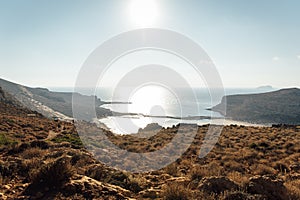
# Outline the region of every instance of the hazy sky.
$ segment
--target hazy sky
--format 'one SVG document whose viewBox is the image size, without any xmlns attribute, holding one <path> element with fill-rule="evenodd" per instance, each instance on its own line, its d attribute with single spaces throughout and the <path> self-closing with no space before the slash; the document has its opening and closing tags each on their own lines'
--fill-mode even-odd
<svg viewBox="0 0 300 200">
<path fill-rule="evenodd" d="M 149 27 L 170 29 L 186 35 L 203 47 L 214 62 L 226 87 L 255 87 L 263 85 L 272 85 L 276 87 L 288 87 L 295 86 L 300 87 L 300 0 L 205 0 L 142 0 L 146 1 L 155 1 L 155 8 L 147 7 L 151 10 L 142 10 L 146 7 L 140 5 L 141 12 L 131 13 L 130 6 L 134 0 L 43 0 L 0 0 L 0 60 L 1 78 L 32 86 L 72 86 L 76 79 L 79 69 L 90 53 L 103 42 L 112 37 L 123 32 L 142 27 Z"/>
</svg>

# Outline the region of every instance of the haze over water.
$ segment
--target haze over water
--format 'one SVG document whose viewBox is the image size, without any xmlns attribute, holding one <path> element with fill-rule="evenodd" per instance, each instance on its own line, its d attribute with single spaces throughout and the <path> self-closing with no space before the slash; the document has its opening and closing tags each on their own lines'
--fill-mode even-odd
<svg viewBox="0 0 300 200">
<path fill-rule="evenodd" d="M 214 89 L 210 91 L 206 88 L 192 88 L 193 93 L 189 92 L 192 90 L 182 88 L 177 90 L 181 92 L 180 97 L 180 100 L 175 93 L 162 87 L 154 86 L 146 86 L 133 91 L 128 95 L 129 88 L 121 90 L 123 92 L 115 93 L 113 89 L 105 88 L 97 88 L 96 93 L 97 97 L 104 101 L 111 102 L 130 102 L 130 104 L 105 104 L 100 107 L 109 109 L 116 112 L 124 113 L 126 115 L 120 116 L 112 116 L 98 120 L 103 123 L 112 131 L 119 134 L 137 133 L 139 128 L 143 128 L 152 123 L 157 123 L 164 127 L 171 127 L 180 123 L 189 123 L 201 125 L 210 123 L 213 124 L 232 124 L 230 123 L 239 124 L 250 125 L 249 123 L 227 120 L 223 121 L 223 117 L 221 114 L 207 110 L 208 109 L 221 102 L 224 91 L 222 93 L 221 89 Z M 225 88 L 225 95 L 240 94 L 246 94 L 267 92 L 273 89 L 243 88 Z M 185 117 L 193 117 L 195 116 L 204 116 L 221 119 L 181 119 L 167 118 L 170 117 L 176 117 L 180 118 Z M 53 90 L 60 91 L 72 91 L 72 88 L 53 88 Z M 81 93 L 92 95 L 92 89 L 83 89 Z M 214 92 L 214 95 L 218 97 L 213 103 L 209 92 Z M 129 115 L 129 113 L 135 113 L 138 115 Z"/>
</svg>

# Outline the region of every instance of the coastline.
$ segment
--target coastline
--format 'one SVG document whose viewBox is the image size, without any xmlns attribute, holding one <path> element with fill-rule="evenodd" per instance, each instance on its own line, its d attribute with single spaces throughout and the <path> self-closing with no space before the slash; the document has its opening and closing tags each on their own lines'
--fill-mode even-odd
<svg viewBox="0 0 300 200">
<path fill-rule="evenodd" d="M 183 124 L 198 125 L 196 126 L 213 125 L 228 126 L 233 125 L 251 127 L 271 127 L 271 124 L 261 124 L 251 123 L 243 121 L 238 121 L 230 119 L 220 118 L 200 120 L 194 120 L 190 119 L 186 120 L 181 119 L 167 118 L 161 116 L 157 118 L 152 116 L 153 117 L 135 116 L 130 116 L 109 116 L 105 118 L 99 119 L 95 122 L 101 127 L 115 134 L 120 135 L 127 135 L 134 134 L 138 133 L 139 129 L 143 129 L 149 125 L 154 124 L 158 125 L 162 128 L 171 128 L 178 125 Z M 124 124 L 126 121 L 127 127 L 122 127 L 121 124 Z M 131 120 L 132 126 L 128 125 L 130 123 L 126 120 Z M 147 121 L 150 122 L 151 123 L 147 123 Z"/>
</svg>

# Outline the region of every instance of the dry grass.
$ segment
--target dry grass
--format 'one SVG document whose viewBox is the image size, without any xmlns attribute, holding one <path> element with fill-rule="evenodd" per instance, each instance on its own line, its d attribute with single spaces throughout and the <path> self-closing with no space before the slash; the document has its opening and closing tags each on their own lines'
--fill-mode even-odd
<svg viewBox="0 0 300 200">
<path fill-rule="evenodd" d="M 176 163 L 173 163 L 164 168 L 164 172 L 172 176 L 177 176 L 179 175 L 179 171 L 177 167 Z"/>
<path fill-rule="evenodd" d="M 41 157 L 45 155 L 46 151 L 36 147 L 34 148 L 30 148 L 23 151 L 20 156 L 25 159 L 41 158 Z"/>
<path fill-rule="evenodd" d="M 162 194 L 163 198 L 166 200 L 188 200 L 193 199 L 192 192 L 190 189 L 181 184 L 177 183 L 173 183 L 169 185 L 167 185 L 167 186 L 164 190 Z"/>
<path fill-rule="evenodd" d="M 206 166 L 200 166 L 198 165 L 193 167 L 190 172 L 189 174 L 192 181 L 199 181 L 204 177 L 217 176 L 221 176 L 223 171 L 222 168 L 215 163 L 213 162 Z"/>
<path fill-rule="evenodd" d="M 151 173 L 133 174 L 110 168 L 98 162 L 87 152 L 77 145 L 73 146 L 80 140 L 71 126 L 67 126 L 66 134 L 62 134 L 53 141 L 37 140 L 37 133 L 43 129 L 57 131 L 58 125 L 52 123 L 35 126 L 29 123 L 25 126 L 25 120 L 6 122 L 0 126 L 3 130 L 11 128 L 14 122 L 19 127 L 24 126 L 18 138 L 14 138 L 14 134 L 9 136 L 12 140 L 17 140 L 21 143 L 13 151 L 6 147 L 1 150 L 0 155 L 4 168 L 0 170 L 0 184 L 6 184 L 11 181 L 29 184 L 31 188 L 35 187 L 35 193 L 39 187 L 56 189 L 65 184 L 69 184 L 68 180 L 72 178 L 73 174 L 84 175 L 104 183 L 108 183 L 129 190 L 131 198 L 142 199 L 140 191 L 155 190 L 160 197 L 167 199 L 230 199 L 241 196 L 248 198 L 246 190 L 250 178 L 256 175 L 271 175 L 277 179 L 282 179 L 292 199 L 300 199 L 300 178 L 298 169 L 291 167 L 300 163 L 300 130 L 291 128 L 277 129 L 266 127 L 251 127 L 225 126 L 218 142 L 205 158 L 198 157 L 203 140 L 208 127 L 204 126 L 199 127 L 195 139 L 185 153 L 179 158 L 168 158 L 177 161 L 162 169 Z M 144 152 L 155 151 L 162 148 L 173 139 L 178 127 L 163 129 L 158 133 L 147 138 L 139 138 L 134 135 L 118 136 L 106 131 L 108 138 L 119 147 L 134 152 Z M 219 194 L 198 190 L 204 177 L 225 177 L 236 183 L 242 191 L 226 191 Z M 129 161 L 120 159 L 123 155 L 113 154 L 109 157 L 100 151 L 99 155 L 106 159 L 108 165 L 128 166 L 134 168 L 139 157 L 134 157 Z M 89 124 L 85 128 L 92 133 L 90 138 L 85 138 L 96 156 L 97 150 L 101 149 L 101 142 L 103 138 L 97 134 L 97 127 Z M 184 133 L 192 130 L 191 126 L 185 125 L 181 127 Z M 173 144 L 174 149 L 170 150 L 171 156 L 176 150 L 177 144 Z M 182 139 L 180 143 L 188 143 L 188 139 Z M 73 145 L 65 145 L 65 140 Z M 70 135 L 74 136 L 76 140 L 71 139 Z M 18 194 L 23 194 L 19 189 Z M 35 129 L 36 133 L 30 133 Z M 61 158 L 67 158 L 64 162 Z M 158 164 L 162 160 L 156 160 Z"/>
<path fill-rule="evenodd" d="M 48 163 L 44 165 L 39 169 L 35 172 L 32 173 L 30 178 L 32 182 L 31 183 L 32 187 L 37 188 L 42 187 L 46 187 L 53 188 L 58 187 L 62 185 L 72 177 L 74 173 L 74 170 L 70 163 L 70 162 L 69 158 L 65 157 L 61 157 L 61 158 L 55 160 L 55 161 Z"/>
<path fill-rule="evenodd" d="M 296 200 L 300 199 L 300 180 L 298 179 L 299 180 L 294 180 L 286 182 L 285 185 L 290 195 L 290 197 L 292 200 Z"/>
<path fill-rule="evenodd" d="M 239 185 L 242 188 L 244 188 L 246 185 L 247 184 L 249 183 L 249 177 L 246 176 L 239 172 L 235 171 L 233 172 L 229 172 L 227 175 L 228 178 Z"/>
<path fill-rule="evenodd" d="M 257 165 L 253 165 L 250 169 L 252 170 L 252 174 L 257 175 L 272 175 L 276 174 L 276 170 L 273 168 L 267 165 L 263 164 L 259 164 Z"/>
</svg>

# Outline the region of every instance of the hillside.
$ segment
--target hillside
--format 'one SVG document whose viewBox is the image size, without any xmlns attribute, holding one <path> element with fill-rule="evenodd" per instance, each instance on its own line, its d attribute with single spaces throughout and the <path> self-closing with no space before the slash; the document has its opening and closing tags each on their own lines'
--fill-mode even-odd
<svg viewBox="0 0 300 200">
<path fill-rule="evenodd" d="M 9 94 L 6 92 L 0 87 L 0 99 L 1 105 L 5 104 L 16 105 L 14 104 L 19 104 L 19 102 Z"/>
<path fill-rule="evenodd" d="M 22 104 L 16 99 L 13 96 L 6 92 L 0 87 L 0 113 L 3 115 L 18 116 L 22 116 L 33 115 L 42 116 L 36 112 L 30 110 L 22 106 Z"/>
<path fill-rule="evenodd" d="M 204 158 L 199 158 L 198 154 L 203 141 L 204 133 L 208 131 L 208 126 L 200 126 L 184 125 L 182 130 L 187 133 L 197 127 L 196 137 L 187 151 L 173 163 L 157 171 L 140 173 L 132 173 L 115 169 L 101 163 L 88 151 L 83 147 L 74 128 L 71 123 L 50 120 L 46 118 L 2 116 L 0 112 L 0 199 L 79 199 L 111 199 L 120 200 L 149 199 L 172 200 L 180 199 L 184 200 L 195 199 L 220 200 L 245 199 L 262 200 L 266 199 L 279 200 L 300 199 L 300 170 L 299 161 L 300 157 L 299 148 L 299 127 L 287 128 L 255 127 L 225 126 L 216 147 Z M 138 153 L 156 151 L 170 142 L 178 130 L 179 126 L 162 130 L 148 138 L 141 138 L 134 135 L 113 135 L 107 131 L 107 135 L 114 144 L 129 151 Z M 103 154 L 96 154 L 106 158 L 109 163 L 120 163 L 120 155 L 114 154 L 110 158 Z M 97 150 L 101 142 L 95 137 L 90 144 Z M 105 131 L 87 123 L 86 128 L 92 131 Z M 124 164 L 129 166 L 133 164 L 129 159 Z"/>
<path fill-rule="evenodd" d="M 279 200 L 300 199 L 300 171 L 299 126 L 281 127 L 261 127 L 229 126 L 224 127 L 218 142 L 210 153 L 204 158 L 197 157 L 209 125 L 199 126 L 183 124 L 168 128 L 160 128 L 156 125 L 150 125 L 136 135 L 115 135 L 90 123 L 82 122 L 81 126 L 88 134 L 80 139 L 73 123 L 49 119 L 39 114 L 22 107 L 18 101 L 0 88 L 0 199 L 67 199 L 116 199 L 120 200 L 149 199 L 171 200 L 180 199 L 184 200 L 195 199 L 220 200 L 243 199 L 264 200 L 262 199 Z M 187 134 L 192 131 L 197 135 L 191 141 L 187 138 L 180 142 L 192 145 L 173 163 L 153 172 L 133 173 L 115 169 L 101 163 L 96 158 L 103 160 L 114 166 L 122 165 L 135 168 L 135 163 L 130 160 L 120 161 L 127 151 L 138 153 L 157 151 L 167 144 L 179 146 L 169 143 L 178 133 L 180 127 L 180 134 Z M 103 132 L 112 143 L 125 150 L 122 154 L 112 153 L 111 157 L 101 153 Z M 86 142 L 89 151 L 83 146 L 81 139 Z M 151 137 L 143 137 L 145 133 Z"/>
<path fill-rule="evenodd" d="M 245 121 L 255 123 L 287 124 L 300 124 L 300 89 L 296 88 L 289 89 L 282 89 L 277 91 L 265 93 L 258 94 L 236 95 L 232 95 L 223 97 L 222 102 L 211 109 L 214 111 L 219 112 L 221 107 L 227 104 L 227 109 L 226 113 L 220 113 L 227 117 L 236 120 Z"/>
<path fill-rule="evenodd" d="M 53 92 L 47 89 L 43 88 L 32 88 L 17 84 L 1 79 L 0 80 L 0 87 L 5 91 L 13 96 L 25 107 L 31 110 L 37 111 L 47 117 L 56 117 L 65 119 L 66 118 L 70 118 L 73 116 L 72 111 L 72 99 L 73 93 Z M 98 117 L 101 117 L 113 114 L 107 109 L 98 107 L 104 103 L 98 98 L 94 96 L 88 96 L 75 93 L 75 95 L 78 95 L 78 99 L 80 99 L 80 106 L 83 109 L 93 101 L 95 101 L 95 108 Z M 90 121 L 92 119 L 85 118 L 83 117 L 84 120 Z"/>
</svg>

